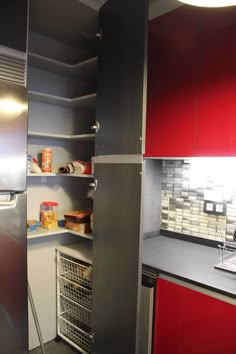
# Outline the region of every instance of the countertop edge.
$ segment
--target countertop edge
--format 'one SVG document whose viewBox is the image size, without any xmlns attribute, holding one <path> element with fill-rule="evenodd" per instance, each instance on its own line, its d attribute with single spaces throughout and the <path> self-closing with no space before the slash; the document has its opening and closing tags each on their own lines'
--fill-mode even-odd
<svg viewBox="0 0 236 354">
<path fill-rule="evenodd" d="M 157 277 L 159 274 L 163 274 L 172 277 L 181 281 L 185 281 L 186 282 L 197 286 L 205 289 L 210 290 L 216 293 L 229 297 L 233 299 L 236 299 L 236 294 L 233 294 L 229 292 L 222 290 L 216 287 L 213 287 L 209 285 L 202 283 L 199 282 L 189 278 L 183 277 L 174 273 L 171 273 L 166 271 L 162 269 L 159 269 L 157 268 L 144 263 L 143 262 L 143 267 L 150 270 L 155 273 L 156 273 Z"/>
</svg>

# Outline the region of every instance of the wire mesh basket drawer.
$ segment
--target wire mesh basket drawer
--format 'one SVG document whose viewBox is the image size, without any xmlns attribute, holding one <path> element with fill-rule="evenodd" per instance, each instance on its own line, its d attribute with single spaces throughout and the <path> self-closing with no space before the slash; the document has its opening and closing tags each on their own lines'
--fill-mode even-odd
<svg viewBox="0 0 236 354">
<path fill-rule="evenodd" d="M 64 254 L 59 254 L 59 275 L 63 276 L 63 277 L 73 281 L 78 282 L 77 283 L 90 288 L 92 287 L 92 267 L 91 265 L 83 264 L 82 262 L 68 256 Z"/>
<path fill-rule="evenodd" d="M 60 293 L 66 297 L 89 309 L 91 309 L 92 305 L 92 290 L 88 289 L 69 280 L 61 277 L 59 277 L 59 279 Z"/>
<path fill-rule="evenodd" d="M 60 330 L 61 334 L 68 338 L 80 347 L 89 353 L 90 353 L 92 348 L 92 344 L 91 333 L 82 328 L 80 324 L 68 314 L 64 314 L 60 316 L 59 315 L 59 320 Z"/>
<path fill-rule="evenodd" d="M 62 313 L 65 313 L 69 315 L 77 320 L 81 323 L 86 326 L 87 326 L 89 330 L 91 328 L 92 314 L 91 310 L 88 309 L 65 297 L 64 296 L 60 296 L 60 308 Z"/>
</svg>

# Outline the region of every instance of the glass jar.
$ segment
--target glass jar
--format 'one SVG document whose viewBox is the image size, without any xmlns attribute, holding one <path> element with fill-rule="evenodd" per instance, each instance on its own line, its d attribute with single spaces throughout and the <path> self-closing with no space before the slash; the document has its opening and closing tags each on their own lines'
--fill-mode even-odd
<svg viewBox="0 0 236 354">
<path fill-rule="evenodd" d="M 45 201 L 46 202 L 42 202 L 40 209 L 40 217 L 41 223 L 43 228 L 50 229 L 56 229 L 58 226 L 58 204 L 57 202 Z"/>
</svg>

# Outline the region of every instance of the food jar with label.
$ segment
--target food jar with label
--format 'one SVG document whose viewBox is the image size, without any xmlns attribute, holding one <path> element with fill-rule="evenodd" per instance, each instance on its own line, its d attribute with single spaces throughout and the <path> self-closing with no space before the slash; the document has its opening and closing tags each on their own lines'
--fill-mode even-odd
<svg viewBox="0 0 236 354">
<path fill-rule="evenodd" d="M 58 204 L 57 202 L 45 201 L 43 202 L 42 203 L 40 209 L 40 216 L 42 227 L 48 229 L 56 229 L 58 226 Z"/>
<path fill-rule="evenodd" d="M 52 149 L 50 148 L 44 148 L 42 151 L 42 172 L 52 172 Z"/>
</svg>

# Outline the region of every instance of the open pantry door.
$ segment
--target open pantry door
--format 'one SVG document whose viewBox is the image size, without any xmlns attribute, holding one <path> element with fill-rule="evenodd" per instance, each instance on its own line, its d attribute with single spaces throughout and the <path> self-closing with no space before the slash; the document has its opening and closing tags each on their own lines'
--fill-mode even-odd
<svg viewBox="0 0 236 354">
<path fill-rule="evenodd" d="M 93 252 L 93 317 L 94 353 L 99 354 L 138 354 L 138 334 L 141 281 L 141 269 L 142 223 L 142 187 L 143 165 L 140 157 L 132 162 L 124 162 L 124 157 L 117 157 L 115 163 L 109 163 L 110 156 L 104 164 L 101 159 L 100 163 L 95 163 L 95 177 L 98 182 L 94 200 L 94 229 Z"/>
<path fill-rule="evenodd" d="M 148 18 L 148 0 L 108 0 L 100 11 L 99 26 L 98 61 L 97 109 L 97 114 L 96 116 L 99 127 L 96 137 L 95 146 L 95 156 L 102 155 L 139 154 L 144 153 L 145 139 L 146 105 L 146 82 L 147 60 L 147 40 Z"/>
</svg>

